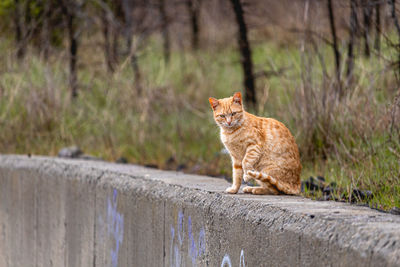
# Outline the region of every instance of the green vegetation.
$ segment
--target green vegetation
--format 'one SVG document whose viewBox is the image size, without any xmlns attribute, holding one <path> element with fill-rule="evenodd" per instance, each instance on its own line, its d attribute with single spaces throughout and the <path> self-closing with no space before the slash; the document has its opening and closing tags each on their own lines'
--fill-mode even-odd
<svg viewBox="0 0 400 267">
<path fill-rule="evenodd" d="M 54 53 L 48 61 L 43 60 L 32 50 L 22 62 L 18 62 L 11 56 L 14 52 L 10 40 L 0 39 L 0 152 L 5 153 L 56 155 L 60 148 L 74 144 L 79 146 L 86 152 L 112 161 L 124 155 L 131 162 L 139 164 L 155 164 L 162 168 L 172 168 L 166 162 L 172 157 L 176 159 L 176 164 L 186 164 L 185 171 L 213 175 L 230 175 L 230 159 L 219 152 L 222 148 L 217 127 L 214 123 L 208 101 L 208 96 L 225 97 L 242 89 L 242 80 L 238 54 L 234 47 L 219 51 L 205 50 L 194 52 L 172 52 L 169 65 L 164 64 L 161 46 L 157 39 L 151 41 L 141 55 L 139 63 L 143 80 L 143 92 L 140 96 L 134 87 L 132 70 L 129 63 L 123 62 L 112 75 L 106 71 L 102 50 L 94 45 L 94 41 L 86 41 L 82 46 L 78 66 L 79 98 L 71 100 L 68 88 L 68 72 L 66 55 L 61 52 Z M 253 53 L 256 73 L 263 70 L 269 73 L 268 77 L 259 75 L 257 81 L 259 106 L 253 112 L 261 116 L 273 117 L 285 123 L 295 136 L 301 152 L 303 165 L 302 179 L 321 174 L 330 182 L 335 181 L 340 189 L 336 194 L 340 198 L 355 188 L 371 190 L 375 197 L 369 202 L 370 206 L 386 209 L 400 205 L 400 149 L 398 121 L 399 114 L 395 112 L 397 89 L 393 70 L 387 68 L 386 58 L 392 58 L 391 51 L 387 46 L 382 48 L 382 57 L 373 57 L 368 60 L 359 57 L 356 62 L 355 75 L 351 86 L 343 85 L 346 94 L 339 102 L 335 96 L 335 79 L 324 72 L 322 66 L 332 73 L 333 65 L 331 50 L 327 47 L 320 48 L 320 58 L 313 52 L 302 54 L 297 45 L 281 46 L 269 43 L 255 45 Z"/>
</svg>

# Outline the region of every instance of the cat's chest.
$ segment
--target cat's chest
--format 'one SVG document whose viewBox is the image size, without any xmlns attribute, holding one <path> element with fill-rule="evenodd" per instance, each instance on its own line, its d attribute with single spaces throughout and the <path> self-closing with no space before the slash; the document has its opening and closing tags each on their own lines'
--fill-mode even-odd
<svg viewBox="0 0 400 267">
<path fill-rule="evenodd" d="M 246 144 L 245 140 L 242 140 L 242 138 L 237 138 L 239 137 L 234 138 L 230 138 L 223 134 L 221 134 L 221 140 L 222 142 L 229 151 L 231 155 L 235 156 L 236 157 L 241 157 L 244 153 L 246 148 Z"/>
</svg>

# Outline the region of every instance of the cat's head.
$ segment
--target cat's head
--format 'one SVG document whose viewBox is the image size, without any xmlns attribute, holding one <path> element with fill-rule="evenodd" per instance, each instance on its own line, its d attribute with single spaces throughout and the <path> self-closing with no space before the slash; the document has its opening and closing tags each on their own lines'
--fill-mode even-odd
<svg viewBox="0 0 400 267">
<path fill-rule="evenodd" d="M 209 98 L 209 101 L 214 114 L 214 118 L 217 124 L 221 127 L 227 129 L 233 129 L 241 126 L 244 120 L 244 111 L 242 103 L 242 97 L 240 92 L 236 92 L 232 97 L 221 99 L 216 99 L 212 97 Z"/>
</svg>

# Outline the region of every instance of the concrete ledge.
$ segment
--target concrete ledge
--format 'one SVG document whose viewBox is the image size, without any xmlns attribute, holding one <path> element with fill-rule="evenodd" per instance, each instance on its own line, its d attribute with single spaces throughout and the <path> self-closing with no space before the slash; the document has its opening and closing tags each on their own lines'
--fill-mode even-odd
<svg viewBox="0 0 400 267">
<path fill-rule="evenodd" d="M 221 193 L 228 185 L 224 180 L 149 169 L 137 166 L 39 157 L 15 156 L 0 156 L 0 266 L 318 266 L 400 266 L 400 216 L 386 214 L 366 208 L 334 202 L 320 202 L 293 196 L 276 196 L 226 195 Z"/>
</svg>

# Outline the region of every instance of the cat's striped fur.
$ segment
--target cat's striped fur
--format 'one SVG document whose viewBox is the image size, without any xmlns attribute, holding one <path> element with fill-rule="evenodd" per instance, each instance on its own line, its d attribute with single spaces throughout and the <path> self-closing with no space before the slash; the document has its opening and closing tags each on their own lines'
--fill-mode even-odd
<svg viewBox="0 0 400 267">
<path fill-rule="evenodd" d="M 246 182 L 253 178 L 259 186 L 255 187 L 248 186 L 242 189 L 245 193 L 260 194 L 298 194 L 300 191 L 300 174 L 302 168 L 297 145 L 290 131 L 280 122 L 274 119 L 268 118 L 258 117 L 249 113 L 244 110 L 240 93 L 236 93 L 231 97 L 222 99 L 208 98 L 213 110 L 215 122 L 220 126 L 221 132 L 221 140 L 229 152 L 232 160 L 233 172 L 233 185 L 225 190 L 229 193 L 237 193 L 240 187 L 243 178 Z"/>
</svg>

